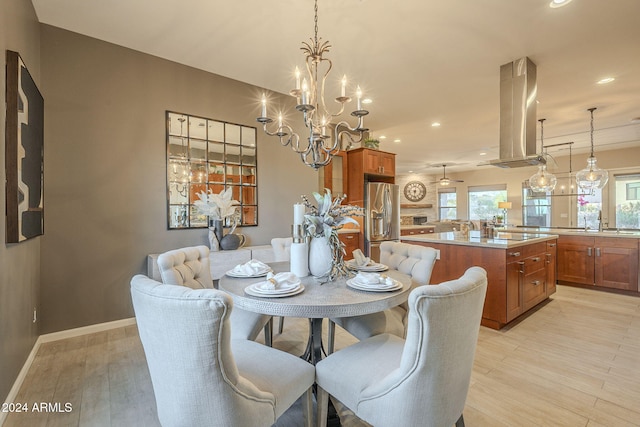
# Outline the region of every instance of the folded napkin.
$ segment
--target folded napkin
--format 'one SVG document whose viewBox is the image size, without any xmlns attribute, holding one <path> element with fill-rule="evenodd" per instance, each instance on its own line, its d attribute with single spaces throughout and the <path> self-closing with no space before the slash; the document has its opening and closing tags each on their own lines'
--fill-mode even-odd
<svg viewBox="0 0 640 427">
<path fill-rule="evenodd" d="M 243 264 L 236 265 L 232 270 L 233 273 L 242 275 L 246 275 L 248 276 L 263 273 L 271 268 L 259 260 L 254 260 L 252 259 Z"/>
<path fill-rule="evenodd" d="M 353 278 L 357 283 L 364 286 L 383 287 L 390 287 L 396 285 L 393 279 L 384 274 L 360 272 Z"/>
<path fill-rule="evenodd" d="M 299 286 L 300 280 L 296 274 L 289 272 L 283 272 L 275 274 L 275 275 L 271 272 L 267 274 L 267 280 L 258 287 L 262 290 L 277 290 L 294 289 Z"/>
<path fill-rule="evenodd" d="M 357 249 L 352 252 L 353 258 L 354 256 L 354 261 L 357 266 L 361 267 L 369 265 L 371 261 L 369 257 L 365 257 L 363 253 L 360 249 Z"/>
</svg>

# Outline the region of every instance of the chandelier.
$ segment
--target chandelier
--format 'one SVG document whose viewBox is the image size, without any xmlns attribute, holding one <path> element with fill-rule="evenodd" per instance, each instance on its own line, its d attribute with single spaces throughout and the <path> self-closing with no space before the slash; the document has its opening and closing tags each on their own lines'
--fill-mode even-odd
<svg viewBox="0 0 640 427">
<path fill-rule="evenodd" d="M 539 165 L 537 173 L 533 175 L 529 178 L 529 185 L 532 191 L 537 192 L 544 192 L 544 193 L 553 191 L 555 189 L 557 182 L 557 178 L 546 170 L 546 163 Z M 543 123 L 546 119 L 539 119 L 541 127 L 541 155 L 544 155 Z"/>
<path fill-rule="evenodd" d="M 594 145 L 593 136 L 594 132 L 593 119 L 593 112 L 597 108 L 593 107 L 588 109 L 591 115 L 590 126 L 591 153 L 587 161 L 587 167 L 576 174 L 577 185 L 584 190 L 591 191 L 597 188 L 602 189 L 608 181 L 608 171 L 598 168 L 596 164 L 596 159 L 594 155 Z"/>
<path fill-rule="evenodd" d="M 347 149 L 354 143 L 360 142 L 368 129 L 364 128 L 364 118 L 369 112 L 362 108 L 362 91 L 358 85 L 356 91 L 356 109 L 350 113 L 357 121 L 353 127 L 345 120 L 340 121 L 334 125 L 332 121 L 342 115 L 346 104 L 352 100 L 346 94 L 347 80 L 345 75 L 341 81 L 341 96 L 334 99 L 340 106 L 332 113 L 325 104 L 325 84 L 332 67 L 332 61 L 324 56 L 331 46 L 328 41 L 323 41 L 318 36 L 318 6 L 315 0 L 314 15 L 314 36 L 309 43 L 303 41 L 301 49 L 306 57 L 306 76 L 300 81 L 300 70 L 296 67 L 295 75 L 295 88 L 289 93 L 297 99 L 296 110 L 302 114 L 304 124 L 309 135 L 305 142 L 301 142 L 300 137 L 284 120 L 282 114 L 278 115 L 276 126 L 269 127 L 275 120 L 267 115 L 267 97 L 263 94 L 261 102 L 261 115 L 256 120 L 262 124 L 264 132 L 270 136 L 277 136 L 283 146 L 290 146 L 293 151 L 299 154 L 305 165 L 317 169 L 330 163 L 334 155 L 340 150 L 343 137 L 349 141 Z"/>
</svg>

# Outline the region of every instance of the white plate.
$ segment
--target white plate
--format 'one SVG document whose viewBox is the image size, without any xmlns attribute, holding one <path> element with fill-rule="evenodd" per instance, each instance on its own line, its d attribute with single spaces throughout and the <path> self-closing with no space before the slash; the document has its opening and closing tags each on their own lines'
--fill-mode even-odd
<svg viewBox="0 0 640 427">
<path fill-rule="evenodd" d="M 381 287 L 376 286 L 359 284 L 358 282 L 353 279 L 350 279 L 346 281 L 347 286 L 359 290 L 375 292 L 390 292 L 402 289 L 403 287 L 402 283 L 394 280 L 395 286 L 387 286 L 385 285 Z"/>
<path fill-rule="evenodd" d="M 246 275 L 239 273 L 237 273 L 232 270 L 227 271 L 225 274 L 230 277 L 239 278 L 253 278 L 266 276 L 268 273 L 272 271 L 270 268 L 260 272 L 256 273 L 252 275 Z"/>
<path fill-rule="evenodd" d="M 304 287 L 301 283 L 295 288 L 284 293 L 280 293 L 276 292 L 266 293 L 263 291 L 256 291 L 255 284 L 249 286 L 245 288 L 245 293 L 252 296 L 272 298 L 285 297 L 296 295 L 304 291 Z"/>
<path fill-rule="evenodd" d="M 296 283 L 287 284 L 286 286 L 274 289 L 265 288 L 262 286 L 268 282 L 263 282 L 255 283 L 249 286 L 257 293 L 268 294 L 289 293 L 299 288 L 301 282 L 299 281 Z"/>
<path fill-rule="evenodd" d="M 374 263 L 370 265 L 362 266 L 357 266 L 353 260 L 350 260 L 346 262 L 348 268 L 355 270 L 369 272 L 376 272 L 385 271 L 389 269 L 389 267 L 383 264 L 379 263 Z"/>
</svg>

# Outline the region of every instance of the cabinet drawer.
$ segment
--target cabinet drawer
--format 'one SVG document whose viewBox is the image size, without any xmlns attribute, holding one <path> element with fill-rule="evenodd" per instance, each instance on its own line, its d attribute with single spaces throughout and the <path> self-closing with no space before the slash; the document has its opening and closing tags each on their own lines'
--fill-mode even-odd
<svg viewBox="0 0 640 427">
<path fill-rule="evenodd" d="M 526 274 L 523 279 L 523 310 L 525 311 L 543 301 L 546 297 L 546 270 L 542 269 L 530 274 Z"/>
<path fill-rule="evenodd" d="M 343 233 L 339 234 L 339 240 L 345 244 L 345 252 L 344 259 L 349 260 L 353 258 L 352 252 L 359 248 L 359 233 L 356 232 L 352 233 Z"/>
<path fill-rule="evenodd" d="M 534 256 L 527 258 L 523 260 L 524 264 L 524 274 L 531 274 L 541 269 L 545 268 L 545 261 L 546 257 L 545 254 L 539 254 Z"/>
</svg>

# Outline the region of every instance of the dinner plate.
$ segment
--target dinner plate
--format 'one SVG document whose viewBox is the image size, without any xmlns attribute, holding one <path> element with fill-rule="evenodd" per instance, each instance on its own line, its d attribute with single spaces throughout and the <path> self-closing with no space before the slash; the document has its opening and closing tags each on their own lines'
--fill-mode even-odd
<svg viewBox="0 0 640 427">
<path fill-rule="evenodd" d="M 251 275 L 247 275 L 240 273 L 235 272 L 232 270 L 227 271 L 225 274 L 230 277 L 237 278 L 254 278 L 266 276 L 268 273 L 272 271 L 270 268 L 263 271 L 258 272 Z"/>
<path fill-rule="evenodd" d="M 252 296 L 261 297 L 271 298 L 286 297 L 296 295 L 304 291 L 304 287 L 302 284 L 298 284 L 298 286 L 292 289 L 290 289 L 285 292 L 280 292 L 272 291 L 267 293 L 267 292 L 261 290 L 257 291 L 255 286 L 256 284 L 248 286 L 244 289 L 245 293 Z"/>
<path fill-rule="evenodd" d="M 359 290 L 375 292 L 390 292 L 402 289 L 403 287 L 402 283 L 394 280 L 395 285 L 391 286 L 385 285 L 380 286 L 370 285 L 361 284 L 353 279 L 350 279 L 346 281 L 347 286 Z"/>
<path fill-rule="evenodd" d="M 376 272 L 385 271 L 389 269 L 389 267 L 383 264 L 379 263 L 374 263 L 369 265 L 361 266 L 357 266 L 353 260 L 350 260 L 346 262 L 348 268 L 355 270 L 369 272 Z"/>
</svg>

